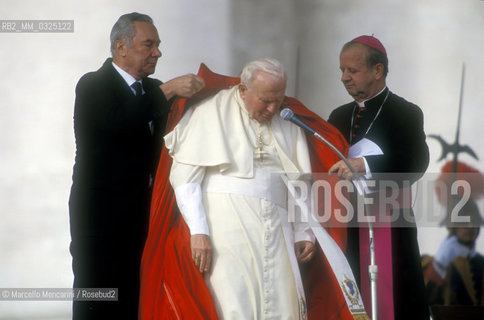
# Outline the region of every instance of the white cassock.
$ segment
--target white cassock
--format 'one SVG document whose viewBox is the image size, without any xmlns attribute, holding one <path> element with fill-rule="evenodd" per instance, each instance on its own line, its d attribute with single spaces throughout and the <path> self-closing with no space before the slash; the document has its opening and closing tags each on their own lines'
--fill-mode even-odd
<svg viewBox="0 0 484 320">
<path fill-rule="evenodd" d="M 303 291 L 294 251 L 294 243 L 301 240 L 314 241 L 314 236 L 307 224 L 299 223 L 290 224 L 287 220 L 287 210 L 287 189 L 279 174 L 289 175 L 291 179 L 311 171 L 306 139 L 301 129 L 276 114 L 270 123 L 261 124 L 250 118 L 239 95 L 238 86 L 225 90 L 189 109 L 172 132 L 165 136 L 165 143 L 173 159 L 170 178 L 180 210 L 192 234 L 209 234 L 213 247 L 212 271 L 206 280 L 221 319 L 298 319 L 305 312 Z"/>
</svg>

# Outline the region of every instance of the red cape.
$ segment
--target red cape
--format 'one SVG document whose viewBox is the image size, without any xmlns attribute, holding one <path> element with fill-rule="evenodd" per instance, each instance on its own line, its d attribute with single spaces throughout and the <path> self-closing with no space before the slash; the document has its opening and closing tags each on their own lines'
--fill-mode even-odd
<svg viewBox="0 0 484 320">
<path fill-rule="evenodd" d="M 174 193 L 168 179 L 172 160 L 166 148 L 163 148 L 153 190 L 150 218 L 150 227 L 141 262 L 140 319 L 218 319 L 211 296 L 199 271 L 195 268 L 191 255 L 189 230 L 177 208 Z M 310 262 L 301 267 L 306 296 L 309 319 L 353 319 L 346 305 L 344 297 L 327 261 L 320 249 L 318 255 Z M 178 99 L 173 103 L 167 126 L 167 132 L 171 131 L 183 115 L 184 110 L 202 99 L 239 83 L 239 78 L 230 77 L 214 74 L 203 63 L 197 74 L 205 80 L 206 88 L 190 99 Z M 293 112 L 337 147 L 343 154 L 347 154 L 348 146 L 343 136 L 333 127 L 307 108 L 296 99 L 287 97 L 285 103 Z M 312 136 L 307 135 L 313 172 L 325 173 L 339 158 L 331 149 Z M 346 244 L 346 228 L 334 228 L 328 231 L 344 251 Z M 339 203 L 333 198 L 332 204 Z M 332 183 L 337 182 L 335 177 Z"/>
</svg>

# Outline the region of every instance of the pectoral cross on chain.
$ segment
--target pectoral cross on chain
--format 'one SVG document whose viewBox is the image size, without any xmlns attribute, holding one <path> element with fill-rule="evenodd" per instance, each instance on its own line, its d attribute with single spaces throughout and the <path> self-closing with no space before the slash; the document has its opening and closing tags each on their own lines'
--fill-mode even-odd
<svg viewBox="0 0 484 320">
<path fill-rule="evenodd" d="M 259 156 L 259 161 L 260 165 L 263 165 L 263 156 L 264 154 L 268 154 L 268 152 L 264 150 L 263 150 L 262 146 L 263 147 L 262 137 L 260 133 L 259 132 L 258 139 L 258 145 L 255 151 L 254 150 L 254 154 Z"/>
</svg>

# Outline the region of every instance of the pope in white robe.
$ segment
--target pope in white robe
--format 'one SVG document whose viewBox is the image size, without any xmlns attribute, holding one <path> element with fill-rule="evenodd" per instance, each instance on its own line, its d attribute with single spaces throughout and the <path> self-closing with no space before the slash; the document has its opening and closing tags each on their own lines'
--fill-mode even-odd
<svg viewBox="0 0 484 320">
<path fill-rule="evenodd" d="M 174 129 L 165 138 L 166 146 L 173 158 L 170 181 L 175 191 L 177 204 L 190 230 L 192 254 L 195 264 L 205 276 L 207 285 L 212 295 L 219 317 L 225 319 L 297 319 L 305 314 L 304 296 L 297 261 L 305 262 L 311 258 L 315 251 L 314 236 L 308 225 L 301 222 L 289 224 L 287 216 L 287 189 L 280 174 L 293 178 L 312 172 L 305 135 L 300 128 L 280 117 L 279 110 L 285 96 L 286 78 L 279 62 L 269 59 L 263 59 L 249 63 L 242 72 L 240 85 L 225 90 L 189 109 Z"/>
</svg>

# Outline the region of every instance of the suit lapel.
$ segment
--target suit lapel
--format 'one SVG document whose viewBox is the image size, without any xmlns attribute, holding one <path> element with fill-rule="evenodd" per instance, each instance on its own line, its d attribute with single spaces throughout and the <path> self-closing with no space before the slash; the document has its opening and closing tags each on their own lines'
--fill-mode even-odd
<svg viewBox="0 0 484 320">
<path fill-rule="evenodd" d="M 113 63 L 112 58 L 108 58 L 104 63 L 101 69 L 105 75 L 107 79 L 112 79 L 112 88 L 116 95 L 119 100 L 125 100 L 129 99 L 133 97 L 133 93 L 131 89 L 124 79 L 119 73 L 113 66 L 112 63 Z"/>
</svg>

